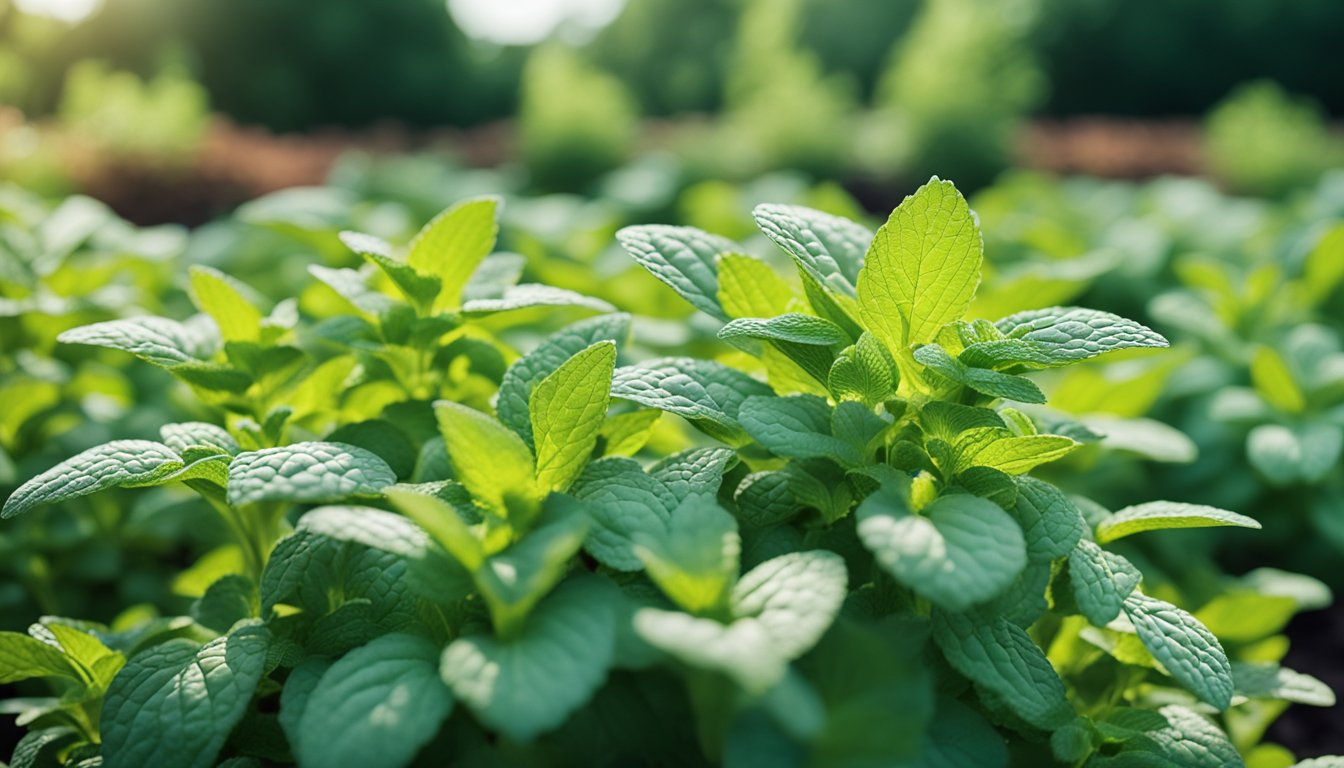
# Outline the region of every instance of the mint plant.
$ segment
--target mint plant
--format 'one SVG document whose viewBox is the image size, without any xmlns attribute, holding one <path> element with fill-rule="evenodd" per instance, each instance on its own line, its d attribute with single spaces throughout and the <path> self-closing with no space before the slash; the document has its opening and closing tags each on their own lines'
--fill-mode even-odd
<svg viewBox="0 0 1344 768">
<path fill-rule="evenodd" d="M 1278 665 L 1284 649 L 1259 627 L 1238 626 L 1210 602 L 1192 612 L 1124 544 L 1172 528 L 1260 527 L 1251 517 L 1197 503 L 1147 502 L 1111 511 L 1030 474 L 1093 439 L 1078 423 L 1030 415 L 1046 397 L 1029 374 L 1124 350 L 1167 346 L 1151 328 L 1102 311 L 1059 307 L 967 320 L 983 266 L 979 223 L 952 184 L 935 179 L 906 200 L 879 231 L 793 205 L 757 208 L 760 227 L 798 265 L 799 288 L 729 240 L 686 227 L 642 226 L 620 231 L 620 244 L 692 305 L 721 322 L 722 356 L 636 359 L 629 316 L 609 312 L 574 321 L 520 355 L 497 337 L 518 310 L 562 306 L 606 312 L 608 305 L 568 291 L 519 283 L 521 262 L 494 251 L 496 200 L 471 199 L 437 217 L 403 250 L 361 234 L 343 237 L 365 266 L 311 270 L 344 301 L 346 312 L 308 319 L 290 301 L 267 307 L 246 285 L 210 268 L 191 270 L 191 297 L 202 314 L 184 321 L 142 316 L 67 330 L 64 341 L 122 350 L 169 372 L 196 395 L 203 419 L 165 425 L 158 440 L 113 440 L 31 478 L 4 502 L 5 519 L 109 489 L 183 485 L 218 512 L 233 537 L 182 574 L 200 587 L 184 616 L 124 614 L 108 625 L 48 617 L 25 633 L 0 633 L 0 682 L 46 677 L 55 696 L 8 703 L 31 729 L 11 763 L 103 766 L 553 764 L 1010 766 L 1242 765 L 1286 702 L 1329 706 L 1335 697 L 1321 682 Z M 1320 597 L 1279 582 L 1271 605 L 1285 617 Z M 675 439 L 680 421 L 699 433 L 691 446 Z"/>
</svg>

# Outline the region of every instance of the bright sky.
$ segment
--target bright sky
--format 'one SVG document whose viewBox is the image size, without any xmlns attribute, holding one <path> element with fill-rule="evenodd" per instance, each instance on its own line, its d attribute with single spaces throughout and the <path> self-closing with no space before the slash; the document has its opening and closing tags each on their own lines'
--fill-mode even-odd
<svg viewBox="0 0 1344 768">
<path fill-rule="evenodd" d="M 448 7 L 455 20 L 465 33 L 475 38 L 500 44 L 530 44 L 542 40 L 562 24 L 568 22 L 582 28 L 596 30 L 607 24 L 620 12 L 626 0 L 447 0 Z"/>
</svg>

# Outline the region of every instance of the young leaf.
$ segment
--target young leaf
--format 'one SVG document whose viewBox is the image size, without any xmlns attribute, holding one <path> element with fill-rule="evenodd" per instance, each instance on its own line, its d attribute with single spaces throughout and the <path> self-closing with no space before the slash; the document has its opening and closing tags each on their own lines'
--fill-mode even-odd
<svg viewBox="0 0 1344 768">
<path fill-rule="evenodd" d="M 1191 615 L 1173 605 L 1134 591 L 1124 601 L 1124 612 L 1130 620 L 1144 645 L 1176 680 L 1202 700 L 1221 711 L 1229 707 L 1234 688 L 1230 664 L 1217 638 Z"/>
<path fill-rule="evenodd" d="M 725 313 L 731 318 L 756 318 L 773 317 L 790 311 L 801 301 L 787 282 L 766 263 L 752 256 L 728 253 L 721 256 L 718 263 L 718 301 Z"/>
<path fill-rule="evenodd" d="M 872 334 L 864 333 L 853 346 L 846 348 L 836 358 L 828 374 L 827 387 L 837 400 L 856 400 L 872 407 L 890 397 L 895 392 L 899 379 L 898 369 L 885 348 Z"/>
<path fill-rule="evenodd" d="M 1094 626 L 1104 627 L 1117 618 L 1124 606 L 1124 602 L 1142 580 L 1142 575 L 1129 561 L 1119 555 L 1105 551 L 1090 540 L 1083 539 L 1077 542 L 1077 546 L 1069 556 L 1069 573 L 1072 592 L 1080 611 Z"/>
<path fill-rule="evenodd" d="M 229 466 L 227 496 L 230 506 L 236 506 L 263 501 L 285 501 L 297 503 L 315 503 L 341 501 L 353 497 L 379 496 L 383 489 L 396 482 L 396 475 L 380 457 L 362 448 L 342 443 L 305 442 L 239 454 Z"/>
<path fill-rule="evenodd" d="M 9 518 L 22 514 L 39 505 L 52 504 L 118 487 L 141 487 L 159 484 L 185 465 L 183 458 L 166 446 L 156 442 L 140 440 L 116 440 L 85 451 L 28 480 L 9 497 L 0 511 L 0 518 Z"/>
<path fill-rule="evenodd" d="M 1059 459 L 1078 448 L 1081 444 L 1071 438 L 1055 435 L 1000 436 L 1001 430 L 970 432 L 964 435 L 958 445 L 959 454 L 952 468 L 953 474 L 963 472 L 972 467 L 989 467 L 1011 475 L 1020 475 L 1042 464 Z"/>
<path fill-rule="evenodd" d="M 979 229 L 965 201 L 952 183 L 933 178 L 900 204 L 873 238 L 857 281 L 858 301 L 864 325 L 896 355 L 907 354 L 911 346 L 930 343 L 943 326 L 964 316 L 979 282 L 983 245 Z"/>
<path fill-rule="evenodd" d="M 900 582 L 935 604 L 957 612 L 994 596 L 1008 586 L 1027 564 L 1027 551 L 1021 529 L 1009 514 L 987 499 L 961 494 L 939 497 L 918 516 L 911 510 L 907 491 L 890 482 L 868 497 L 857 509 L 858 536 L 884 569 Z"/>
<path fill-rule="evenodd" d="M 561 724 L 576 709 L 585 704 L 605 679 L 614 656 L 617 594 L 608 584 L 595 578 L 578 578 L 561 586 L 535 609 L 518 636 L 506 640 L 483 634 L 464 634 L 452 642 L 442 654 L 439 673 L 456 696 L 485 726 L 499 732 L 512 741 L 527 742 Z"/>
<path fill-rule="evenodd" d="M 271 635 L 263 625 L 246 625 L 199 648 L 187 639 L 168 640 L 132 657 L 107 691 L 102 710 L 103 765 L 109 768 L 138 768 L 149 765 L 171 765 L 186 768 L 207 768 L 215 764 L 216 758 L 233 728 L 242 719 L 264 672 Z"/>
<path fill-rule="evenodd" d="M 512 495 L 525 499 L 537 499 L 541 494 L 535 483 L 533 456 L 527 445 L 516 435 L 498 421 L 486 414 L 466 406 L 448 401 L 437 401 L 434 407 L 449 456 L 459 480 L 475 498 L 500 513 L 507 512 L 506 498 Z"/>
<path fill-rule="evenodd" d="M 985 395 L 1026 403 L 1040 404 L 1045 402 L 1045 396 L 1031 379 L 982 368 L 971 367 L 952 357 L 939 344 L 931 343 L 916 349 L 914 353 L 915 360 L 949 380 Z"/>
<path fill-rule="evenodd" d="M 594 449 L 608 408 L 616 353 L 615 342 L 601 341 L 576 354 L 538 384 L 532 392 L 529 408 L 536 452 L 536 476 L 539 487 L 545 490 L 566 490 L 583 469 Z"/>
<path fill-rule="evenodd" d="M 1321 707 L 1333 707 L 1336 703 L 1336 696 L 1329 686 L 1314 677 L 1283 667 L 1271 662 L 1232 662 L 1231 666 L 1236 694 L 1247 698 L 1283 701 Z"/>
<path fill-rule="evenodd" d="M 204 446 L 213 447 L 231 455 L 236 455 L 241 450 L 235 439 L 224 429 L 216 425 L 202 422 L 187 422 L 175 424 L 167 424 L 160 428 L 160 436 L 169 448 L 180 453 L 194 446 Z"/>
<path fill-rule="evenodd" d="M 342 657 L 327 669 L 307 697 L 292 744 L 300 766 L 362 767 L 376 764 L 397 768 L 409 764 L 421 747 L 430 741 L 452 709 L 452 696 L 440 678 L 438 669 L 440 649 L 427 639 L 407 634 L 390 634 L 378 638 Z"/>
<path fill-rule="evenodd" d="M 1160 348 L 1169 346 L 1167 340 L 1154 331 L 1136 322 L 1102 311 L 1078 308 L 1053 307 L 1018 313 L 994 322 L 994 326 L 1004 337 L 969 344 L 959 357 L 961 362 L 977 368 L 992 368 L 1018 366 L 1033 368 L 1049 368 L 1067 365 L 1109 352 L 1133 348 Z"/>
<path fill-rule="evenodd" d="M 753 209 L 753 216 L 760 229 L 777 245 L 788 253 L 817 281 L 830 289 L 852 297 L 856 295 L 855 286 L 862 268 L 865 253 L 873 239 L 873 233 L 865 227 L 848 219 L 800 206 L 764 204 Z"/>
<path fill-rule="evenodd" d="M 1163 501 L 1157 501 L 1127 507 L 1116 512 L 1096 526 L 1096 538 L 1099 544 L 1104 544 L 1137 533 L 1152 530 L 1228 526 L 1261 529 L 1260 523 L 1253 519 L 1233 512 L 1203 505 Z"/>
<path fill-rule="evenodd" d="M 790 342 L 794 344 L 810 346 L 831 347 L 848 345 L 851 341 L 847 334 L 839 327 L 825 319 L 800 313 L 791 312 L 769 318 L 741 318 L 731 321 L 718 332 L 718 337 L 736 346 L 744 339 Z"/>
<path fill-rule="evenodd" d="M 407 263 L 409 267 L 421 273 L 438 277 L 442 286 L 434 305 L 438 309 L 450 309 L 458 306 L 462 290 L 477 267 L 493 248 L 498 230 L 497 218 L 500 201 L 498 197 L 481 197 L 460 202 L 441 213 L 422 228 L 409 245 Z"/>
<path fill-rule="evenodd" d="M 730 318 L 718 302 L 718 256 L 737 250 L 737 246 L 730 241 L 694 228 L 659 225 L 625 227 L 616 233 L 618 241 L 631 256 L 657 278 L 671 287 L 693 306 L 721 321 L 727 322 Z"/>
<path fill-rule="evenodd" d="M 412 305 L 422 314 L 430 311 L 441 289 L 441 281 L 438 276 L 423 274 L 407 264 L 386 255 L 366 251 L 362 256 L 385 274 Z"/>
<path fill-rule="evenodd" d="M 80 672 L 69 657 L 57 647 L 29 635 L 12 632 L 0 632 L 0 684 L 7 684 L 30 678 L 55 676 L 80 680 Z"/>
<path fill-rule="evenodd" d="M 636 555 L 644 565 L 650 577 L 668 597 L 687 611 L 698 614 L 712 611 L 723 606 L 738 571 L 741 544 L 735 520 L 709 496 L 689 495 L 673 510 L 665 528 L 632 532 Z"/>
<path fill-rule="evenodd" d="M 224 341 L 256 341 L 260 339 L 262 313 L 244 295 L 238 284 L 230 277 L 215 269 L 200 265 L 194 265 L 189 270 L 192 299 L 198 309 L 211 317 L 215 322 Z"/>
</svg>

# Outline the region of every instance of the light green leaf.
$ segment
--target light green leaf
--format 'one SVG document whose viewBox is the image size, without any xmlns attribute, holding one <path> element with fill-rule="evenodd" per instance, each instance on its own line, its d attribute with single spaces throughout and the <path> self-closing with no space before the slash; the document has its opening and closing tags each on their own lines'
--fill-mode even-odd
<svg viewBox="0 0 1344 768">
<path fill-rule="evenodd" d="M 1124 609 L 1144 645 L 1178 682 L 1205 702 L 1221 711 L 1229 706 L 1234 689 L 1230 664 L 1217 638 L 1190 614 L 1170 604 L 1135 591 L 1125 598 Z"/>
<path fill-rule="evenodd" d="M 611 390 L 612 396 L 678 415 L 715 430 L 716 435 L 730 438 L 742 434 L 737 420 L 739 407 L 751 395 L 774 395 L 769 386 L 741 372 L 713 362 L 689 358 L 663 358 L 616 369 Z"/>
<path fill-rule="evenodd" d="M 380 495 L 383 489 L 397 482 L 395 474 L 380 457 L 362 448 L 342 443 L 304 442 L 239 454 L 229 466 L 227 494 L 229 505 L 236 506 L 263 501 L 285 501 L 297 503 L 315 503 L 339 501 L 353 497 L 371 497 Z"/>
<path fill-rule="evenodd" d="M 718 302 L 718 256 L 738 250 L 735 244 L 725 239 L 694 228 L 659 225 L 644 225 L 624 228 L 617 232 L 617 240 L 631 256 L 657 278 L 674 289 L 687 301 L 697 308 L 721 321 L 727 322 L 730 318 Z"/>
<path fill-rule="evenodd" d="M 1196 618 L 1223 641 L 1235 643 L 1251 643 L 1265 639 L 1282 632 L 1289 622 L 1301 610 L 1294 597 L 1245 591 L 1238 589 L 1227 589 L 1204 604 L 1195 614 Z"/>
<path fill-rule="evenodd" d="M 1133 348 L 1160 348 L 1169 346 L 1167 340 L 1154 331 L 1136 322 L 1102 311 L 1078 308 L 1053 307 L 1018 313 L 996 321 L 993 325 L 1004 337 L 970 343 L 959 357 L 961 362 L 977 368 L 992 368 L 1022 366 L 1033 368 L 1049 368 L 1067 365 L 1109 352 Z"/>
<path fill-rule="evenodd" d="M 97 323 L 68 330 L 60 334 L 57 340 L 63 343 L 97 346 L 128 352 L 147 362 L 169 368 L 186 363 L 197 362 L 209 352 L 201 349 L 198 336 L 181 323 L 161 317 L 135 317 Z"/>
<path fill-rule="evenodd" d="M 496 730 L 512 741 L 527 742 L 561 724 L 573 711 L 585 704 L 605 679 L 612 661 L 615 643 L 617 594 L 604 581 L 583 577 L 564 584 L 536 608 L 519 635 L 508 641 L 484 634 L 466 634 L 453 641 L 442 654 L 440 675 L 456 696 L 488 728 Z"/>
<path fill-rule="evenodd" d="M 661 411 L 649 409 L 641 409 L 608 416 L 601 426 L 600 435 L 603 443 L 602 454 L 606 456 L 634 456 L 648 443 L 662 415 Z"/>
<path fill-rule="evenodd" d="M 615 311 L 615 307 L 603 300 L 588 296 L 569 290 L 546 285 L 528 283 L 507 287 L 499 297 L 473 299 L 463 303 L 461 308 L 462 314 L 473 315 L 485 315 L 543 306 L 578 307 L 607 313 Z"/>
<path fill-rule="evenodd" d="M 327 669 L 307 698 L 293 743 L 300 766 L 331 767 L 380 765 L 395 768 L 409 764 L 419 750 L 433 738 L 452 707 L 452 697 L 439 675 L 440 648 L 425 638 L 405 634 L 384 635 L 342 657 Z"/>
<path fill-rule="evenodd" d="M 1040 404 L 1045 402 L 1045 396 L 1031 379 L 982 368 L 971 367 L 949 355 L 940 345 L 934 343 L 917 348 L 914 353 L 915 360 L 940 375 L 956 383 L 986 395 L 1020 402 Z"/>
<path fill-rule="evenodd" d="M 435 303 L 435 308 L 455 308 L 460 300 L 462 290 L 475 270 L 493 248 L 498 230 L 497 218 L 500 199 L 496 197 L 481 197 L 460 202 L 441 213 L 422 228 L 408 246 L 407 265 L 423 274 L 437 276 L 441 282 L 441 290 Z"/>
<path fill-rule="evenodd" d="M 385 495 L 397 509 L 412 520 L 469 571 L 478 571 L 487 556 L 482 541 L 454 507 L 440 498 L 429 494 L 408 490 L 403 487 L 393 487 L 385 491 Z M 314 514 L 310 513 L 302 519 L 306 520 Z"/>
<path fill-rule="evenodd" d="M 899 371 L 885 348 L 871 333 L 864 333 L 854 345 L 843 350 L 834 361 L 827 377 L 827 387 L 837 400 L 857 400 L 872 407 L 893 395 L 899 382 Z"/>
<path fill-rule="evenodd" d="M 142 487 L 160 484 L 166 478 L 184 467 L 183 458 L 163 444 L 141 440 L 117 440 L 85 451 L 27 481 L 9 497 L 0 513 L 0 518 L 14 517 L 42 504 L 52 504 L 118 487 Z"/>
<path fill-rule="evenodd" d="M 505 550 L 491 555 L 472 576 L 488 607 L 497 635 L 511 638 L 532 609 L 563 576 L 570 565 L 573 557 L 583 545 L 588 529 L 588 518 L 572 498 L 553 493 L 535 526 L 521 539 Z"/>
<path fill-rule="evenodd" d="M 1316 303 L 1326 300 L 1344 279 L 1344 224 L 1336 221 L 1317 242 L 1315 246 L 1307 256 L 1303 266 L 1302 285 L 1309 301 Z"/>
<path fill-rule="evenodd" d="M 1256 663 L 1250 662 L 1231 662 L 1235 694 L 1253 699 L 1268 699 L 1321 707 L 1333 707 L 1336 703 L 1336 696 L 1329 686 L 1314 677 L 1283 667 L 1271 662 Z"/>
<path fill-rule="evenodd" d="M 858 304 L 865 327 L 887 345 L 894 355 L 908 355 L 910 346 L 932 342 L 943 326 L 964 316 L 979 282 L 983 247 L 979 228 L 962 196 L 951 183 L 934 178 L 901 203 L 873 238 L 857 281 Z"/>
<path fill-rule="evenodd" d="M 1104 544 L 1134 534 L 1151 530 L 1224 526 L 1234 526 L 1255 529 L 1260 529 L 1262 525 L 1253 519 L 1236 513 L 1208 506 L 1165 501 L 1157 501 L 1131 506 L 1117 511 L 1096 526 L 1096 538 L 1099 544 Z"/>
<path fill-rule="evenodd" d="M 185 639 L 170 640 L 133 656 L 113 682 L 104 699 L 100 724 L 105 768 L 139 768 L 152 765 L 171 765 L 183 768 L 207 768 L 213 764 L 230 733 L 244 715 L 265 670 L 270 634 L 263 625 L 245 625 L 201 647 Z"/>
<path fill-rule="evenodd" d="M 753 217 L 763 233 L 795 259 L 800 266 L 821 284 L 834 291 L 853 297 L 866 252 L 873 239 L 871 230 L 846 218 L 799 206 L 772 204 L 762 204 L 753 209 Z"/>
<path fill-rule="evenodd" d="M 507 370 L 500 384 L 496 407 L 499 419 L 532 446 L 533 434 L 529 406 L 533 389 L 543 380 L 576 354 L 600 341 L 611 340 L 620 344 L 629 334 L 630 316 L 626 314 L 613 314 L 589 318 L 570 325 L 548 338 L 532 351 L 515 361 Z"/>
<path fill-rule="evenodd" d="M 1266 402 L 1283 412 L 1294 414 L 1302 412 L 1306 406 L 1305 397 L 1300 386 L 1282 358 L 1273 348 L 1266 346 L 1258 346 L 1255 351 L 1250 368 L 1251 379 L 1256 391 Z"/>
<path fill-rule="evenodd" d="M 1019 475 L 1016 479 L 1017 489 L 1016 503 L 1011 512 L 1022 528 L 1027 545 L 1028 558 L 1034 561 L 1046 561 L 1069 556 L 1084 534 L 1086 526 L 1078 507 L 1054 485 L 1032 478 Z"/>
<path fill-rule="evenodd" d="M 396 306 L 393 299 L 369 285 L 369 275 L 352 269 L 345 268 L 335 269 L 319 265 L 309 265 L 308 270 L 311 275 L 327 286 L 357 309 L 369 315 L 379 316 Z"/>
<path fill-rule="evenodd" d="M 634 553 L 644 565 L 649 576 L 668 597 L 687 611 L 698 614 L 710 612 L 723 606 L 738 572 L 741 543 L 735 519 L 718 505 L 713 497 L 696 494 L 687 497 L 673 510 L 665 528 L 637 529 L 629 533 L 635 545 Z"/>
<path fill-rule="evenodd" d="M 386 255 L 367 252 L 362 254 L 366 260 L 373 264 L 388 277 L 405 298 L 421 313 L 429 313 L 441 288 L 441 281 L 437 276 L 423 274 L 405 263 Z"/>
<path fill-rule="evenodd" d="M 240 450 L 238 443 L 225 429 L 216 425 L 202 422 L 184 422 L 186 423 L 168 424 L 160 428 L 160 436 L 169 448 L 180 453 L 193 446 L 207 446 L 216 448 L 231 455 L 237 454 Z"/>
<path fill-rule="evenodd" d="M 831 435 L 832 407 L 823 399 L 808 394 L 788 397 L 772 397 L 754 396 L 746 399 L 739 410 L 738 417 L 743 429 L 764 448 L 779 456 L 794 458 L 830 458 L 846 468 L 856 468 L 864 462 L 863 443 L 857 444 Z"/>
<path fill-rule="evenodd" d="M 1032 435 L 1014 436 L 1000 430 L 988 428 L 981 430 L 973 430 L 963 435 L 958 444 L 959 454 L 952 470 L 954 474 L 976 466 L 985 466 L 1013 475 L 1020 475 L 1042 464 L 1059 459 L 1078 448 L 1081 444 L 1071 438 L 1055 435 Z"/>
<path fill-rule="evenodd" d="M 1091 541 L 1085 539 L 1080 541 L 1069 557 L 1069 574 L 1073 595 L 1082 614 L 1096 627 L 1105 627 L 1120 614 L 1125 600 L 1142 581 L 1142 574 L 1127 560 L 1119 555 L 1105 551 Z"/>
<path fill-rule="evenodd" d="M 717 300 L 726 314 L 733 318 L 750 318 L 773 317 L 790 311 L 802 301 L 783 278 L 765 262 L 749 255 L 728 253 L 721 256 L 718 263 L 718 289 Z"/>
<path fill-rule="evenodd" d="M 26 679 L 40 677 L 63 677 L 80 680 L 80 671 L 71 659 L 57 647 L 26 634 L 11 632 L 0 632 L 0 684 L 7 684 Z"/>
<path fill-rule="evenodd" d="M 1062 727 L 1074 719 L 1074 711 L 1067 698 L 1064 685 L 1043 652 L 1023 629 L 1001 617 L 974 613 L 952 613 L 935 609 L 933 616 L 934 637 L 950 665 L 965 676 L 1002 697 L 1004 703 L 1022 719 L 1041 729 L 1052 730 Z"/>
<path fill-rule="evenodd" d="M 1316 421 L 1290 427 L 1277 424 L 1263 424 L 1252 429 L 1247 438 L 1247 456 L 1253 467 L 1275 486 L 1289 486 L 1299 483 L 1313 484 L 1321 481 L 1334 470 L 1344 448 L 1344 430 L 1339 425 Z"/>
<path fill-rule="evenodd" d="M 213 268 L 201 265 L 193 265 L 189 269 L 192 300 L 199 310 L 210 316 L 215 322 L 224 341 L 258 341 L 260 337 L 262 317 L 262 312 L 245 297 L 240 285 L 231 277 Z"/>
<path fill-rule="evenodd" d="M 794 312 L 790 312 L 772 318 L 740 318 L 731 321 L 718 332 L 718 337 L 748 351 L 753 349 L 750 344 L 742 344 L 743 339 L 777 341 L 810 346 L 830 347 L 848 345 L 851 341 L 847 334 L 836 325 L 822 318 Z"/>
<path fill-rule="evenodd" d="M 939 497 L 918 515 L 911 510 L 907 490 L 889 482 L 862 502 L 857 510 L 857 532 L 862 542 L 875 555 L 879 564 L 900 582 L 937 605 L 956 611 L 989 599 L 1007 587 L 1026 565 L 1027 553 L 1022 531 L 1010 515 L 991 501 L 973 496 L 961 494 Z"/>
<path fill-rule="evenodd" d="M 576 354 L 538 384 L 532 392 L 529 408 L 536 450 L 536 476 L 538 486 L 544 490 L 566 490 L 580 473 L 594 450 L 609 405 L 611 384 L 616 355 L 615 342 L 601 341 Z"/>
<path fill-rule="evenodd" d="M 448 401 L 437 401 L 434 406 L 442 436 L 457 477 L 476 499 L 502 514 L 510 508 L 506 500 L 512 496 L 527 504 L 533 503 L 541 495 L 535 481 L 533 456 L 527 445 L 515 434 L 491 416 L 464 405 Z"/>
</svg>

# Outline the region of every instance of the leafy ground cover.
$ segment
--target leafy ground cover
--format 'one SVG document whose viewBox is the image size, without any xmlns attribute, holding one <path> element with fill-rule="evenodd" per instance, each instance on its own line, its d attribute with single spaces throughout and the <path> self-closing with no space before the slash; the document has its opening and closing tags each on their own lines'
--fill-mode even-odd
<svg viewBox="0 0 1344 768">
<path fill-rule="evenodd" d="M 23 735 L 10 765 L 440 764 L 1293 766 L 1297 756 L 1264 736 L 1288 707 L 1331 707 L 1335 694 L 1309 673 L 1284 666 L 1289 621 L 1330 603 L 1340 474 L 1339 223 L 1344 201 L 1330 177 L 1311 195 L 1279 206 L 1227 199 L 1192 181 L 1136 187 L 1015 177 L 966 201 L 950 182 L 930 180 L 874 230 L 842 195 L 777 179 L 754 188 L 699 184 L 672 201 L 622 196 L 618 179 L 606 201 L 479 196 L 496 178 L 454 179 L 451 208 L 369 169 L 337 188 L 280 193 L 195 233 L 133 229 L 82 197 L 53 209 L 15 192 L 4 200 L 6 357 L 0 387 L 12 404 L 0 425 L 0 482 L 11 483 L 0 529 L 8 575 L 0 675 Z M 672 217 L 693 226 L 635 223 Z"/>
</svg>

